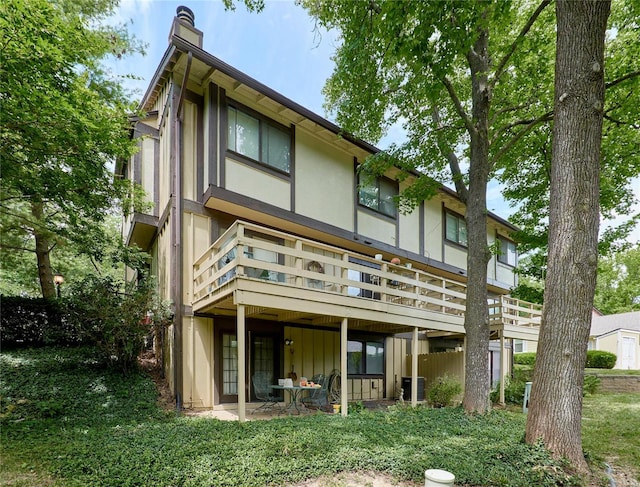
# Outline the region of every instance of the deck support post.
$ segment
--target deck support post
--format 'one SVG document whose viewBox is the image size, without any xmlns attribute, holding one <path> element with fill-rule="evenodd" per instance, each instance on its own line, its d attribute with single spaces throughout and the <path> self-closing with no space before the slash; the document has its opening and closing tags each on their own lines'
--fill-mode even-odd
<svg viewBox="0 0 640 487">
<path fill-rule="evenodd" d="M 341 416 L 346 417 L 348 410 L 348 375 L 347 364 L 348 324 L 348 318 L 342 318 L 340 333 L 340 364 L 341 386 Z"/>
<path fill-rule="evenodd" d="M 411 394 L 411 406 L 415 408 L 417 406 L 418 386 L 418 327 L 414 327 L 412 335 L 412 366 L 411 364 L 412 371 Z"/>
<path fill-rule="evenodd" d="M 505 355 L 505 347 L 504 330 L 499 331 L 500 341 L 500 369 L 501 373 L 500 386 L 500 396 L 499 400 L 501 405 L 505 405 L 505 380 L 506 376 Z"/>
<path fill-rule="evenodd" d="M 246 419 L 246 366 L 245 319 L 245 306 L 240 303 L 237 307 L 237 333 L 238 367 L 237 391 L 238 405 L 238 418 L 239 422 L 244 422 Z"/>
</svg>

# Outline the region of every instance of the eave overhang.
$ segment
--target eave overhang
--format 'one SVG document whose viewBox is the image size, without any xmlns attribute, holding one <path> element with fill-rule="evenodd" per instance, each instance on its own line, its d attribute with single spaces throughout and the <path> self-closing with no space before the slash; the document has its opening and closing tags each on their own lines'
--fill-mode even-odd
<svg viewBox="0 0 640 487">
<path fill-rule="evenodd" d="M 149 250 L 155 239 L 157 234 L 159 221 L 158 217 L 151 215 L 140 213 L 135 213 L 133 214 L 129 233 L 126 242 L 127 246 L 136 246 L 145 251 Z"/>
</svg>

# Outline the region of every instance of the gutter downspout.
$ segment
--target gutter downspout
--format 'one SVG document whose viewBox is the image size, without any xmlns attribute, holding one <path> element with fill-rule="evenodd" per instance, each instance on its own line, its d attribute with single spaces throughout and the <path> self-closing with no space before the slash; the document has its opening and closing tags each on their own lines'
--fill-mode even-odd
<svg viewBox="0 0 640 487">
<path fill-rule="evenodd" d="M 172 210 L 175 216 L 174 220 L 175 226 L 173 230 L 175 265 L 174 287 L 175 291 L 174 300 L 176 312 L 175 335 L 175 354 L 174 381 L 176 393 L 176 410 L 181 412 L 182 406 L 183 371 L 182 362 L 182 331 L 184 310 L 183 305 L 183 251 L 182 242 L 183 238 L 182 217 L 183 208 L 182 185 L 182 162 L 183 149 L 182 126 L 182 116 L 183 104 L 192 61 L 193 54 L 189 50 L 187 62 L 175 112 L 175 135 L 176 139 L 175 148 L 176 152 L 175 157 L 174 194 Z"/>
</svg>

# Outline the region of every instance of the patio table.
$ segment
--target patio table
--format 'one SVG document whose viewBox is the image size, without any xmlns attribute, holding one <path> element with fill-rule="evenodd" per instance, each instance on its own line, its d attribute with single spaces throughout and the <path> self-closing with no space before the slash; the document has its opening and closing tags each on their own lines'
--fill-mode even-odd
<svg viewBox="0 0 640 487">
<path fill-rule="evenodd" d="M 290 403 L 285 407 L 285 411 L 291 412 L 295 409 L 299 415 L 303 410 L 307 410 L 303 403 L 302 405 L 299 400 L 302 392 L 308 390 L 315 390 L 319 388 L 312 386 L 289 386 L 271 385 L 270 387 L 275 390 L 279 390 L 288 391 L 290 395 Z"/>
</svg>

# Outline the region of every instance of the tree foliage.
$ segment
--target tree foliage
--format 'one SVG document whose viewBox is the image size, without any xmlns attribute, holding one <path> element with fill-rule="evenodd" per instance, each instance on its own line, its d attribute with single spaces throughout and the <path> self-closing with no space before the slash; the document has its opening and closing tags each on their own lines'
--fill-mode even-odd
<svg viewBox="0 0 640 487">
<path fill-rule="evenodd" d="M 624 251 L 614 253 L 599 260 L 598 267 L 598 274 L 594 306 L 605 314 L 613 314 L 640 310 L 640 244 Z"/>
<path fill-rule="evenodd" d="M 139 48 L 123 28 L 107 26 L 104 21 L 112 13 L 118 1 L 76 2 L 69 0 L 8 0 L 0 5 L 0 44 L 2 55 L 0 71 L 0 92 L 3 100 L 0 115 L 0 169 L 1 173 L 0 228 L 2 232 L 3 268 L 7 262 L 7 252 L 35 252 L 43 297 L 51 297 L 54 292 L 49 255 L 52 249 L 63 242 L 72 241 L 80 249 L 99 259 L 102 255 L 103 231 L 99 224 L 119 194 L 110 170 L 115 158 L 128 157 L 134 149 L 129 137 L 127 116 L 132 107 L 119 83 L 100 64 L 108 56 L 120 57 Z"/>
<path fill-rule="evenodd" d="M 612 224 L 601 232 L 599 249 L 602 256 L 623 249 L 625 239 L 633 228 L 640 223 L 640 214 L 632 209 L 638 198 L 638 177 L 640 173 L 640 122 L 638 111 L 640 104 L 640 44 L 637 40 L 637 29 L 640 22 L 640 9 L 637 3 L 624 0 L 614 0 L 608 26 L 605 48 L 605 83 L 606 91 L 601 156 L 600 209 L 602 222 L 617 220 L 618 224 Z M 497 176 L 504 186 L 503 194 L 516 209 L 509 219 L 523 230 L 518 234 L 519 250 L 530 254 L 530 261 L 520 269 L 524 275 L 540 278 L 546 272 L 548 231 L 549 185 L 551 157 L 551 125 L 545 124 L 536 128 L 515 148 L 523 157 L 518 164 L 505 164 Z M 550 100 L 545 92 L 547 106 Z"/>
<path fill-rule="evenodd" d="M 468 240 L 467 274 L 468 278 L 465 325 L 467 335 L 464 407 L 469 411 L 485 411 L 489 406 L 488 346 L 489 334 L 486 281 L 490 250 L 487 243 L 486 196 L 488 182 L 507 162 L 522 157 L 513 149 L 530 136 L 532 129 L 552 119 L 553 32 L 553 10 L 547 8 L 550 2 L 434 2 L 388 1 L 366 2 L 308 0 L 302 2 L 323 27 L 339 29 L 342 41 L 335 54 L 336 68 L 325 89 L 327 105 L 344 129 L 375 143 L 393 123 L 401 123 L 406 133 L 406 140 L 367 160 L 363 167 L 365 172 L 379 174 L 393 167 L 401 181 L 411 174 L 418 177 L 400 197 L 401 209 L 408 210 L 435 194 L 439 182 L 449 182 L 466 205 Z"/>
</svg>

